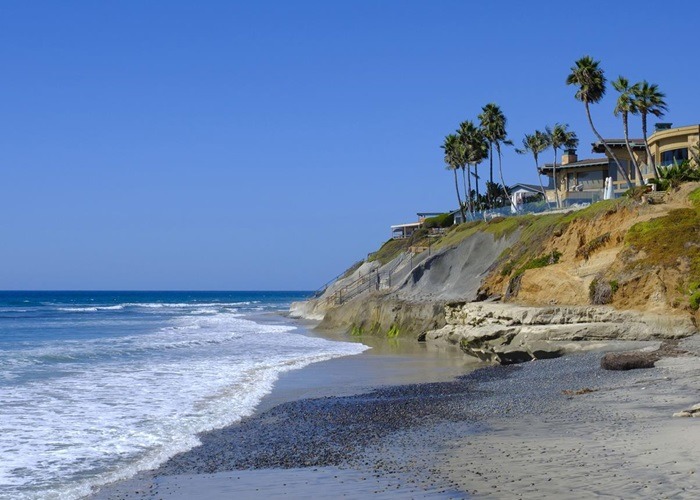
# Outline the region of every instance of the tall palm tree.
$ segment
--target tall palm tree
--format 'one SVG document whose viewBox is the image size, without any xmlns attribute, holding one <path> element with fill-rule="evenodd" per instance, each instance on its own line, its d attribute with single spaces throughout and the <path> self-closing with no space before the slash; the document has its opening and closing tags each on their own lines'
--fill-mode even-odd
<svg viewBox="0 0 700 500">
<path fill-rule="evenodd" d="M 620 75 L 617 80 L 613 81 L 612 84 L 616 91 L 620 93 L 613 112 L 615 116 L 622 116 L 624 136 L 626 147 L 632 163 L 634 167 L 641 186 L 643 182 L 642 173 L 633 153 L 629 140 L 629 136 L 628 117 L 630 113 L 636 113 L 636 105 L 632 94 L 632 90 L 627 79 Z"/>
<path fill-rule="evenodd" d="M 478 166 L 488 155 L 488 143 L 481 129 L 476 126 L 473 122 L 468 120 L 460 124 L 459 135 L 465 148 L 465 159 L 468 164 L 474 166 L 475 173 L 478 172 Z M 471 201 L 471 183 L 469 183 L 470 195 L 470 209 L 474 210 Z M 478 175 L 476 179 L 477 195 L 476 197 L 478 201 Z"/>
<path fill-rule="evenodd" d="M 494 103 L 489 103 L 482 108 L 482 113 L 478 116 L 483 134 L 487 141 L 489 146 L 490 174 L 489 180 L 493 185 L 493 147 L 495 146 L 497 152 L 499 163 L 499 171 L 505 197 L 509 197 L 505 184 L 502 171 L 502 159 L 501 144 L 513 144 L 507 138 L 506 127 L 507 119 L 499 106 Z"/>
<path fill-rule="evenodd" d="M 605 85 L 606 81 L 603 70 L 599 66 L 599 61 L 595 61 L 589 56 L 584 56 L 576 62 L 566 80 L 566 85 L 574 85 L 578 87 L 575 95 L 576 99 L 584 103 L 587 116 L 590 126 L 595 135 L 604 147 L 610 158 L 612 158 L 616 165 L 618 170 L 626 181 L 629 188 L 633 187 L 627 172 L 622 167 L 620 162 L 603 138 L 596 129 L 593 123 L 590 111 L 590 104 L 594 104 L 600 101 L 604 96 L 606 89 Z"/>
<path fill-rule="evenodd" d="M 551 129 L 548 125 L 545 129 L 548 143 L 553 149 L 554 154 L 553 171 L 554 186 L 557 208 L 561 208 L 561 203 L 559 195 L 559 187 L 557 183 L 556 171 L 557 161 L 557 152 L 559 148 L 574 149 L 578 146 L 579 141 L 575 132 L 568 130 L 568 124 L 560 124 L 556 123 Z"/>
<path fill-rule="evenodd" d="M 464 147 L 456 134 L 450 134 L 445 137 L 442 147 L 444 151 L 444 162 L 448 170 L 452 170 L 454 174 L 454 180 L 458 204 L 462 217 L 462 221 L 466 220 L 465 206 L 462 202 L 459 191 L 457 172 L 463 163 L 464 155 Z"/>
<path fill-rule="evenodd" d="M 651 164 L 655 176 L 658 180 L 659 176 L 654 158 L 650 153 L 647 137 L 647 118 L 648 114 L 652 114 L 657 117 L 662 117 L 668 108 L 665 99 L 665 94 L 659 91 L 657 84 L 650 84 L 645 80 L 636 84 L 630 89 L 634 99 L 635 113 L 641 114 L 643 136 L 644 140 L 647 157 Z"/>
<path fill-rule="evenodd" d="M 464 160 L 464 164 L 462 165 L 463 181 L 465 195 L 465 199 L 469 209 L 469 212 L 473 214 L 472 192 L 471 181 L 471 171 L 470 164 L 468 159 L 469 155 L 470 142 L 473 140 L 472 136 L 474 132 L 475 128 L 472 122 L 467 120 L 461 123 L 456 133 L 463 149 Z M 465 171 L 469 167 L 469 173 L 468 178 L 466 180 Z"/>
<path fill-rule="evenodd" d="M 546 150 L 550 146 L 548 133 L 537 130 L 532 134 L 526 134 L 522 141 L 523 149 L 516 149 L 517 154 L 525 154 L 528 152 L 532 153 L 535 163 L 537 176 L 541 189 L 541 191 L 546 201 L 546 196 L 544 187 L 542 183 L 538 162 L 539 154 Z"/>
</svg>

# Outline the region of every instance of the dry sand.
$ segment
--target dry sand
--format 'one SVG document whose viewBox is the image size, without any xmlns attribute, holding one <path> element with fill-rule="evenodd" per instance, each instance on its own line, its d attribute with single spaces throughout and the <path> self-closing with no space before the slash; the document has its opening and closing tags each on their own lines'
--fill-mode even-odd
<svg viewBox="0 0 700 500">
<path fill-rule="evenodd" d="M 570 397 L 559 411 L 547 411 L 541 414 L 491 419 L 486 432 L 455 440 L 450 446 L 447 459 L 439 468 L 459 488 L 475 495 L 504 498 L 700 498 L 700 418 L 673 418 L 672 414 L 700 402 L 700 357 L 663 358 L 655 368 L 627 373 L 592 388 L 595 392 Z M 700 339 L 690 338 L 681 345 L 697 354 L 700 350 Z"/>
</svg>

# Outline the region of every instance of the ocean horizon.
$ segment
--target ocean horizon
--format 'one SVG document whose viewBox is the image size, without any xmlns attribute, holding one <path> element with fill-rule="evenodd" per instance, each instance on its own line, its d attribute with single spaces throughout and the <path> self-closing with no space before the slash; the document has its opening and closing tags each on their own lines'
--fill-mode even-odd
<svg viewBox="0 0 700 500">
<path fill-rule="evenodd" d="M 0 464 L 0 498 L 77 498 L 91 493 L 96 487 L 135 475 L 139 471 L 154 468 L 176 454 L 199 445 L 197 434 L 229 425 L 253 413 L 261 399 L 270 392 L 281 373 L 320 361 L 362 352 L 366 347 L 358 343 L 336 342 L 307 335 L 282 314 L 292 302 L 310 297 L 308 291 L 0 291 L 0 448 L 3 458 Z"/>
</svg>

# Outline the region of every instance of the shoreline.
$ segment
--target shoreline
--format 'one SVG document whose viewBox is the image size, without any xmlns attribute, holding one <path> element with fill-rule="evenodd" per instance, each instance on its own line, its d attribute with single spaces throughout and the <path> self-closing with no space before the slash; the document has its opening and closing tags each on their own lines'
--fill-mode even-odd
<svg viewBox="0 0 700 500">
<path fill-rule="evenodd" d="M 621 497 L 650 495 L 685 497 L 699 490 L 691 452 L 700 445 L 700 437 L 687 439 L 698 420 L 671 418 L 672 413 L 698 402 L 698 358 L 664 359 L 655 369 L 630 372 L 604 372 L 598 366 L 602 351 L 507 367 L 494 367 L 473 371 L 487 365 L 464 362 L 469 359 L 458 351 L 452 352 L 455 363 L 445 363 L 451 353 L 384 339 L 351 338 L 326 332 L 308 331 L 309 335 L 339 340 L 370 340 L 376 347 L 361 354 L 320 362 L 281 375 L 272 392 L 261 401 L 253 416 L 237 424 L 201 436 L 204 445 L 172 459 L 154 472 L 143 473 L 133 479 L 104 488 L 94 498 L 188 498 L 195 492 L 204 499 L 239 494 L 251 499 L 278 495 L 323 497 L 331 488 L 339 496 L 462 498 L 469 496 L 571 498 L 594 494 Z M 589 394 L 568 397 L 561 392 L 592 388 Z M 661 450 L 666 442 L 673 443 L 677 450 Z M 686 340 L 698 353 L 700 341 Z M 310 429 L 321 429 L 311 440 L 307 439 Z M 354 436 L 342 427 L 356 424 Z M 248 443 L 240 451 L 230 452 L 243 441 Z M 648 459 L 660 459 L 656 468 Z M 317 460 L 319 449 L 328 453 Z M 261 454 L 266 445 L 274 449 Z M 327 441 L 339 441 L 334 448 Z M 336 419 L 342 424 L 327 424 Z"/>
<path fill-rule="evenodd" d="M 313 330 L 316 322 L 290 318 L 279 314 L 265 313 L 253 317 L 255 321 L 271 324 L 290 323 L 298 327 L 297 334 L 337 341 L 361 343 L 371 348 L 359 354 L 334 358 L 282 373 L 271 391 L 261 399 L 253 414 L 242 421 L 254 419 L 280 405 L 311 399 L 355 396 L 364 394 L 377 388 L 415 384 L 429 381 L 446 382 L 482 366 L 480 362 L 464 355 L 454 347 L 431 346 L 406 339 L 385 339 L 373 337 L 355 337 L 339 332 Z M 226 473 L 208 474 L 185 474 L 159 476 L 158 469 L 140 472 L 133 477 L 104 485 L 87 498 L 101 499 L 112 498 L 152 498 L 166 495 L 171 498 L 190 498 L 193 485 L 214 492 L 233 487 L 236 491 L 255 496 L 254 491 L 264 485 L 265 495 L 289 489 L 283 484 L 295 484 L 298 489 L 304 484 L 328 485 L 336 491 L 344 485 L 355 485 L 345 493 L 352 496 L 361 490 L 376 496 L 374 491 L 397 489 L 395 482 L 356 471 L 331 467 L 316 467 L 312 469 L 269 469 L 235 470 L 236 478 L 233 485 Z M 221 498 L 216 495 L 208 497 L 199 490 L 196 495 L 201 498 Z M 219 429 L 202 434 L 201 439 L 223 430 Z M 240 421 L 224 429 L 238 426 Z M 318 496 L 318 491 L 314 490 L 313 495 Z"/>
</svg>

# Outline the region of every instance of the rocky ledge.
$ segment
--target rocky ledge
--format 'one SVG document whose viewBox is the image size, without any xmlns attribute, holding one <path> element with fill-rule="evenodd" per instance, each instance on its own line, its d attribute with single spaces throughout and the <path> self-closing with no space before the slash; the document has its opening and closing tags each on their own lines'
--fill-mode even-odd
<svg viewBox="0 0 700 500">
<path fill-rule="evenodd" d="M 568 351 L 579 350 L 582 346 L 581 341 L 639 340 L 658 340 L 682 338 L 698 332 L 691 317 L 662 315 L 632 311 L 620 311 L 606 306 L 571 306 L 527 307 L 497 302 L 452 303 L 445 307 L 446 325 L 439 329 L 428 331 L 419 338 L 428 342 L 458 345 L 466 353 L 488 362 L 509 364 L 538 359 L 557 357 Z"/>
</svg>

